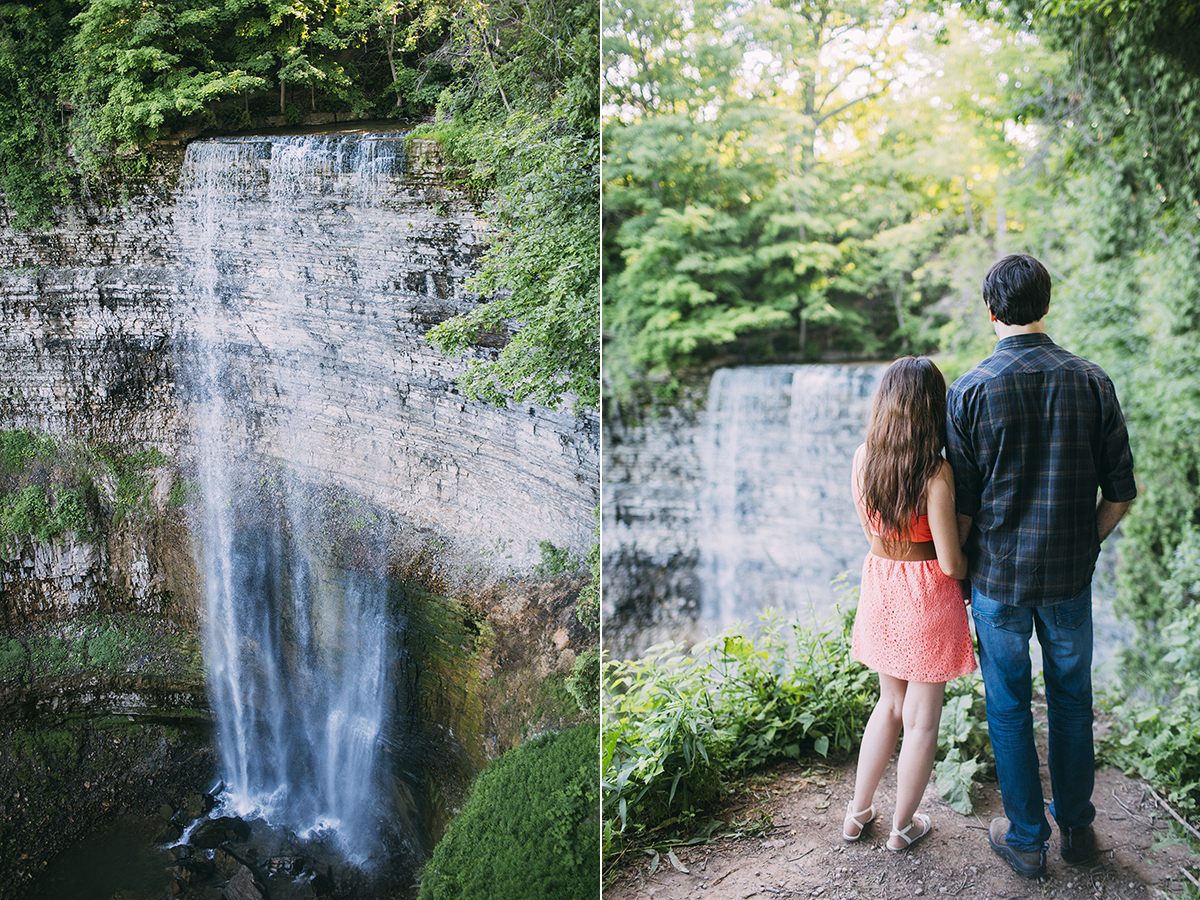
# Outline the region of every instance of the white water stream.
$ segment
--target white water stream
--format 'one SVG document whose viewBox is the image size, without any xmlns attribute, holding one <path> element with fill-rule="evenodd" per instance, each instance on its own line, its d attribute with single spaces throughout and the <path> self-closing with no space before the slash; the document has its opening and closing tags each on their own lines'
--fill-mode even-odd
<svg viewBox="0 0 1200 900">
<path fill-rule="evenodd" d="M 314 337 L 304 326 L 314 291 L 310 260 L 331 258 L 322 218 L 353 219 L 355 209 L 374 203 L 402 162 L 402 142 L 394 136 L 323 135 L 195 142 L 187 149 L 177 224 L 193 285 L 180 300 L 196 330 L 190 337 L 184 379 L 192 399 L 202 507 L 202 557 L 206 591 L 205 652 L 211 703 L 216 717 L 226 809 L 248 818 L 258 816 L 301 834 L 324 833 L 333 836 L 351 858 L 366 859 L 379 841 L 379 759 L 393 694 L 388 675 L 389 631 L 385 620 L 386 578 L 367 537 L 356 553 L 369 561 L 352 572 L 332 566 L 319 532 L 322 512 L 312 493 L 291 482 L 284 468 L 246 452 L 253 443 L 273 447 L 286 459 L 304 460 L 303 432 L 288 416 L 289 399 L 302 396 L 327 373 L 311 370 L 322 354 L 309 351 Z M 252 197 L 260 210 L 243 222 L 242 205 Z M 269 351 L 257 332 L 272 328 Z M 273 212 L 264 226 L 261 211 L 264 200 Z M 347 254 L 352 269 L 354 247 L 331 249 Z M 259 397 L 276 397 L 265 412 Z M 362 234 L 364 245 L 381 236 Z"/>
<path fill-rule="evenodd" d="M 705 477 L 701 498 L 701 614 L 707 628 L 715 630 L 754 620 L 768 607 L 825 620 L 832 614 L 838 595 L 831 582 L 847 570 L 856 584 L 865 545 L 849 494 L 849 462 L 864 433 L 874 388 L 884 368 L 876 364 L 847 366 L 767 366 L 717 370 L 710 385 L 701 448 L 701 462 Z"/>
<path fill-rule="evenodd" d="M 851 500 L 850 471 L 854 449 L 864 440 L 872 399 L 885 364 L 742 367 L 717 370 L 711 380 L 700 442 L 700 459 L 704 477 L 700 500 L 701 622 L 710 634 L 743 623 L 753 624 L 770 607 L 810 623 L 830 620 L 841 593 L 831 582 L 845 572 L 848 587 L 860 584 L 862 561 L 868 549 Z M 1128 638 L 1130 628 L 1113 617 L 1115 541 L 1109 540 L 1103 548 L 1093 583 L 1096 662 L 1102 677 L 1111 666 L 1113 652 Z"/>
</svg>

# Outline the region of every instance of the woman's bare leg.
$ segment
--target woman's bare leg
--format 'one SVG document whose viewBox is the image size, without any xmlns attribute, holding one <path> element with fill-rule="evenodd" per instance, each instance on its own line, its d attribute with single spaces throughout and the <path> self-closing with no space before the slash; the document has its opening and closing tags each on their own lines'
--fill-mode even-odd
<svg viewBox="0 0 1200 900">
<path fill-rule="evenodd" d="M 908 682 L 903 704 L 903 741 L 897 765 L 897 796 L 892 829 L 901 830 L 912 823 L 932 773 L 937 747 L 938 732 L 944 697 L 945 683 Z M 889 846 L 901 847 L 905 844 L 900 838 L 889 842 Z"/>
<path fill-rule="evenodd" d="M 872 804 L 876 788 L 893 753 L 903 725 L 903 714 L 907 682 L 880 672 L 880 697 L 866 725 L 860 747 L 856 776 L 855 791 L 851 806 L 852 811 L 866 811 Z M 844 827 L 848 834 L 856 833 L 857 826 L 848 820 Z"/>
</svg>

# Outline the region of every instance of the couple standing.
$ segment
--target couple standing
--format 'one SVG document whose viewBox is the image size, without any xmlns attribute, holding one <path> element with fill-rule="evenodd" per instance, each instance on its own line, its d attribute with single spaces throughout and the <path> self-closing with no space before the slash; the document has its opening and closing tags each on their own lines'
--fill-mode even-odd
<svg viewBox="0 0 1200 900">
<path fill-rule="evenodd" d="M 976 669 L 960 580 L 969 578 L 989 727 L 1006 816 L 992 821 L 988 843 L 1018 873 L 1031 879 L 1043 875 L 1051 829 L 1044 811 L 1039 760 L 1033 737 L 1029 640 L 1035 628 L 1042 648 L 1049 729 L 1050 813 L 1059 825 L 1063 860 L 1082 863 L 1094 856 L 1091 579 L 1100 546 L 1137 495 L 1128 436 L 1112 383 L 1102 369 L 1054 345 L 1042 324 L 1052 294 L 1049 273 L 1033 256 L 1011 255 L 999 260 L 983 279 L 983 296 L 999 340 L 992 355 L 949 387 L 932 361 L 922 358 L 900 359 L 887 370 L 877 392 L 865 443 L 855 454 L 852 484 L 859 516 L 872 548 L 865 565 L 853 639 L 853 655 L 880 673 L 880 697 L 863 734 L 853 799 L 848 804 L 842 837 L 856 841 L 875 814 L 873 795 L 903 728 L 904 738 L 897 764 L 897 797 L 888 850 L 903 850 L 930 832 L 930 818 L 916 810 L 932 772 L 946 681 Z"/>
</svg>

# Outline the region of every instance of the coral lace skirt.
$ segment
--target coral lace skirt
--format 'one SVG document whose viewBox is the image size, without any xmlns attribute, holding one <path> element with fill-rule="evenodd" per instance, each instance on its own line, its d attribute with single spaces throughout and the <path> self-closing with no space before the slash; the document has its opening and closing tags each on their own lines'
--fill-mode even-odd
<svg viewBox="0 0 1200 900">
<path fill-rule="evenodd" d="M 899 561 L 868 554 L 864 562 L 860 595 L 853 631 L 852 652 L 854 657 L 872 669 L 906 681 L 943 682 L 971 673 L 976 667 L 966 611 L 959 583 L 942 572 L 936 560 L 918 561 Z"/>
</svg>

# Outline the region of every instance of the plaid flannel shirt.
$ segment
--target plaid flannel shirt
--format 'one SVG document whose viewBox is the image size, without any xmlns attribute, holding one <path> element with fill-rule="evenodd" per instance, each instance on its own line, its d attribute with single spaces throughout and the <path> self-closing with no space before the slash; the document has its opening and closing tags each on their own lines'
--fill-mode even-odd
<svg viewBox="0 0 1200 900">
<path fill-rule="evenodd" d="M 1112 382 L 1100 367 L 1063 350 L 1042 332 L 1008 337 L 998 342 L 992 355 L 950 385 L 947 410 L 947 457 L 955 472 L 957 512 L 974 520 L 965 548 L 972 585 L 990 599 L 1013 606 L 1045 606 L 1075 597 L 1091 582 L 1100 545 L 1095 516 L 1098 490 L 1112 503 L 1133 500 L 1137 495 L 1127 431 Z"/>
</svg>

